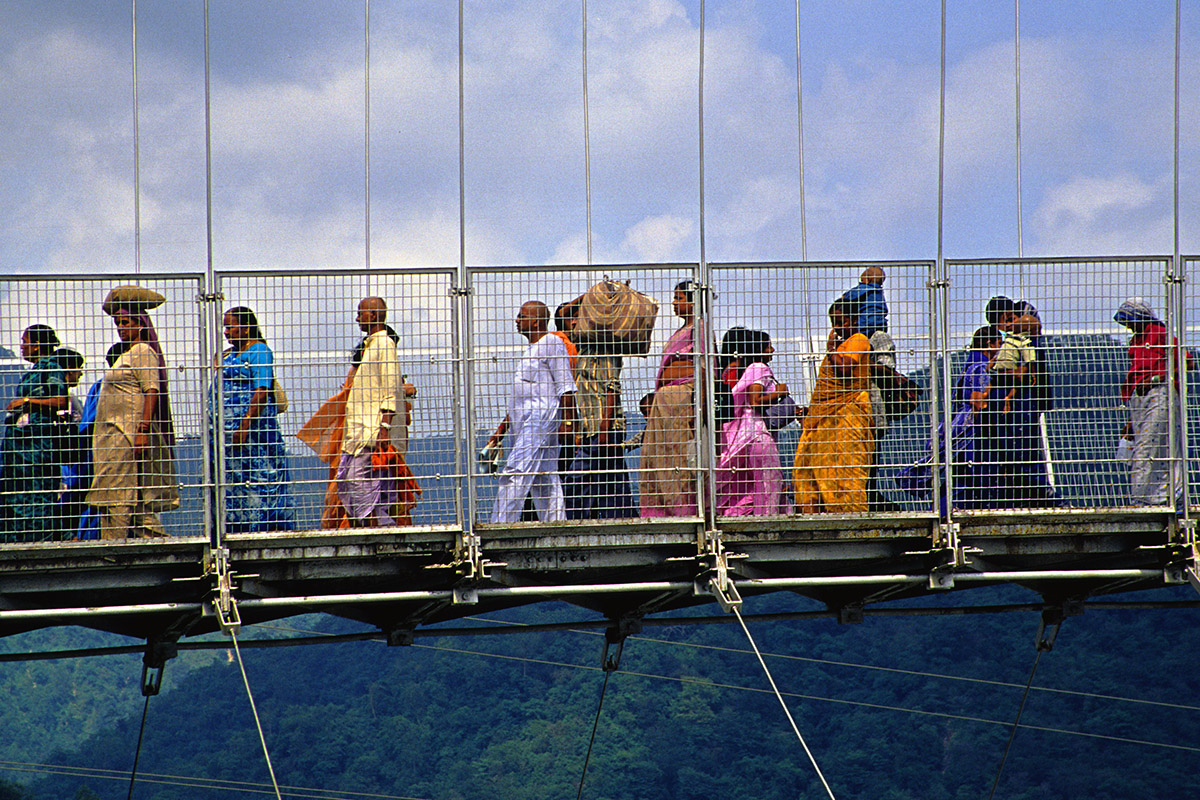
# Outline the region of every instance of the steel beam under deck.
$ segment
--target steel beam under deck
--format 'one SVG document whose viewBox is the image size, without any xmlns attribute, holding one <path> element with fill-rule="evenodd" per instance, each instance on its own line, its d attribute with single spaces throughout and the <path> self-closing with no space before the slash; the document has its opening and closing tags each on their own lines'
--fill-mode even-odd
<svg viewBox="0 0 1200 800">
<path fill-rule="evenodd" d="M 226 540 L 227 557 L 216 558 L 207 541 L 198 537 L 120 542 L 73 542 L 0 546 L 0 636 L 56 625 L 82 625 L 144 639 L 172 639 L 220 629 L 224 616 L 216 613 L 224 586 L 242 625 L 321 611 L 365 622 L 400 637 L 420 626 L 507 607 L 546 601 L 566 601 L 618 619 L 715 602 L 713 575 L 726 575 L 741 599 L 785 590 L 802 594 L 835 609 L 859 609 L 872 603 L 988 584 L 1017 583 L 1053 601 L 1182 583 L 1195 568 L 1195 546 L 1170 514 L 1050 511 L 1033 514 L 983 514 L 960 518 L 952 531 L 932 517 L 897 515 L 721 520 L 719 535 L 723 550 L 716 560 L 705 548 L 703 526 L 697 521 L 629 520 L 616 523 L 477 525 L 483 561 L 474 568 L 461 560 L 460 529 L 444 528 L 233 535 Z"/>
</svg>

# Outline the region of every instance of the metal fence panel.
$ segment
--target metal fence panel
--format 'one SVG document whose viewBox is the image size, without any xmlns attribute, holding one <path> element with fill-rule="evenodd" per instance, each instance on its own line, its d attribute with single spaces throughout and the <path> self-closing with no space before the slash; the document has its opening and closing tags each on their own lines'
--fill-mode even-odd
<svg viewBox="0 0 1200 800">
<path fill-rule="evenodd" d="M 455 427 L 458 405 L 457 357 L 452 340 L 454 307 L 452 270 L 375 271 L 326 273 L 218 273 L 217 279 L 222 301 L 211 308 L 215 325 L 230 321 L 229 309 L 251 308 L 274 357 L 275 375 L 287 398 L 287 410 L 276 415 L 284 451 L 281 460 L 266 440 L 235 447 L 227 434 L 220 477 L 227 529 L 233 532 L 259 532 L 269 530 L 309 530 L 360 525 L 458 525 L 459 519 L 455 488 L 461 476 L 460 432 Z M 386 305 L 385 323 L 394 335 L 399 366 L 407 392 L 404 419 L 400 407 L 393 418 L 393 441 L 400 460 L 375 474 L 392 476 L 381 485 L 395 496 L 382 499 L 377 511 L 357 522 L 340 511 L 336 473 L 343 451 L 328 437 L 314 439 L 323 430 L 339 437 L 341 422 L 328 402 L 353 382 L 354 355 L 366 336 L 357 320 L 359 304 L 367 297 L 380 297 Z M 209 390 L 227 429 L 236 429 L 245 412 L 244 373 L 237 358 L 228 359 L 230 341 L 220 342 L 227 355 L 223 381 Z M 275 415 L 275 407 L 267 407 L 266 416 Z M 311 435 L 298 439 L 302 428 Z"/>
<path fill-rule="evenodd" d="M 717 403 L 718 413 L 726 415 L 718 424 L 718 509 L 726 514 L 762 513 L 761 492 L 752 488 L 759 477 L 775 484 L 774 474 L 760 466 L 779 458 L 781 501 L 770 510 L 781 514 L 931 512 L 931 494 L 905 492 L 897 482 L 898 473 L 921 458 L 930 434 L 929 375 L 933 358 L 928 284 L 932 276 L 932 262 L 789 264 L 712 264 L 717 297 L 714 314 L 720 354 L 715 371 L 725 401 Z M 751 383 L 763 381 L 745 371 L 757 360 L 753 354 L 742 355 L 740 340 L 765 341 L 760 334 L 745 330 L 765 332 L 773 349 L 768 365 L 774 381 L 785 384 L 801 415 L 765 439 L 761 432 L 777 411 L 747 411 L 745 399 Z M 856 332 L 871 352 L 850 370 L 834 363 Z M 901 412 L 896 379 L 889 368 L 914 381 L 922 401 Z M 850 311 L 844 326 L 834 328 L 833 306 L 844 298 Z"/>
<path fill-rule="evenodd" d="M 1114 314 L 1125 299 L 1139 296 L 1165 321 L 1169 310 L 1163 280 L 1168 261 L 1151 258 L 948 261 L 950 348 L 958 352 L 950 377 L 957 397 L 952 413 L 966 408 L 964 379 L 985 398 L 967 417 L 976 434 L 960 447 L 961 476 L 956 506 L 967 511 L 1001 508 L 1098 507 L 1145 505 L 1132 498 L 1126 448 L 1118 449 L 1128 416 L 1128 403 L 1121 394 L 1128 367 L 1128 331 L 1114 321 Z M 990 323 L 999 325 L 1005 343 L 972 341 Z"/>
<path fill-rule="evenodd" d="M 202 360 L 201 275 L 186 275 L 7 277 L 0 281 L 0 395 L 6 404 L 5 427 L 2 529 L 4 541 L 43 541 L 100 537 L 98 520 L 87 512 L 84 501 L 95 463 L 102 463 L 107 474 L 123 473 L 105 484 L 127 486 L 136 492 L 137 472 L 117 469 L 130 457 L 136 432 L 116 418 L 102 419 L 89 430 L 103 428 L 111 434 L 92 460 L 91 437 L 66 445 L 65 419 L 80 420 L 89 391 L 99 396 L 101 379 L 117 374 L 105 361 L 120 340 L 113 321 L 100 307 L 112 287 L 134 283 L 163 295 L 165 303 L 147 312 L 164 356 L 174 437 L 173 462 L 161 458 L 154 463 L 173 463 L 179 487 L 179 506 L 141 520 L 151 529 L 172 536 L 206 536 L 203 508 L 204 429 Z M 60 346 L 77 352 L 84 359 L 78 382 L 68 388 L 70 404 L 57 423 L 19 404 L 28 396 L 52 396 L 61 391 L 65 370 L 43 383 L 52 371 L 25 361 L 20 352 L 23 333 L 34 324 L 51 328 Z M 129 397 L 131 371 L 119 360 L 122 382 L 113 381 L 106 398 Z M 142 508 L 137 504 L 127 506 L 125 496 L 115 508 Z M 103 407 L 112 418 L 116 405 Z M 165 425 L 156 427 L 155 437 L 165 432 Z"/>
<path fill-rule="evenodd" d="M 674 288 L 681 281 L 696 282 L 696 265 L 608 266 L 601 268 L 570 267 L 524 268 L 471 268 L 470 275 L 473 329 L 470 366 L 475 394 L 468 399 L 476 415 L 475 450 L 479 454 L 510 409 L 515 377 L 529 342 L 518 332 L 515 319 L 526 300 L 543 302 L 552 316 L 560 305 L 577 299 L 604 277 L 625 283 L 657 302 L 658 308 L 649 353 L 620 357 L 616 409 L 625 420 L 611 431 L 609 446 L 599 445 L 586 417 L 598 415 L 596 390 L 589 401 L 587 391 L 575 394 L 582 413 L 578 424 L 587 429 L 578 438 L 579 449 L 561 448 L 559 475 L 546 474 L 547 464 L 518 463 L 513 457 L 514 447 L 533 446 L 532 433 L 520 440 L 511 431 L 504 440 L 504 463 L 512 475 L 491 476 L 484 459 L 474 459 L 477 488 L 475 518 L 479 521 L 531 521 L 551 518 L 544 510 L 540 515 L 531 500 L 521 503 L 515 513 L 496 513 L 498 485 L 514 481 L 544 485 L 553 496 L 555 484 L 564 484 L 565 516 L 569 519 L 625 519 L 639 517 L 645 478 L 677 478 L 679 484 L 696 483 L 699 477 L 694 444 L 676 450 L 677 461 L 648 473 L 642 459 L 641 437 L 649 408 L 642 400 L 652 392 L 666 342 L 681 324 L 673 313 Z M 609 347 L 581 343 L 578 363 L 587 368 L 588 358 L 599 359 L 616 351 Z M 682 510 L 649 500 L 654 515 L 670 515 Z M 695 421 L 695 405 L 690 395 L 686 402 L 689 424 Z M 552 450 L 556 444 L 548 434 L 538 440 Z"/>
</svg>

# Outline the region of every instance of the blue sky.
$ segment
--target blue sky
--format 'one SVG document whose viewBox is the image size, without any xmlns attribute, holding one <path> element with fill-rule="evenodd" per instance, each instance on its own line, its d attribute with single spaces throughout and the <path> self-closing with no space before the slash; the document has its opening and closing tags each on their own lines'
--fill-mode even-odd
<svg viewBox="0 0 1200 800">
<path fill-rule="evenodd" d="M 217 268 L 362 266 L 364 259 L 363 2 L 212 1 L 214 262 Z M 1021 2 L 1024 253 L 1030 256 L 1165 253 L 1172 250 L 1172 79 L 1174 2 Z M 5 2 L 0 5 L 0 142 L 0 271 L 129 271 L 134 263 L 133 112 L 130 66 L 130 2 Z M 936 254 L 939 3 L 804 2 L 801 17 L 808 253 L 812 261 L 929 258 Z M 572 264 L 586 259 L 580 2 L 466 2 L 466 216 L 468 264 Z M 595 261 L 642 263 L 698 259 L 700 231 L 696 97 L 700 4 L 671 0 L 593 0 L 589 8 L 591 156 Z M 712 0 L 706 5 L 706 244 L 711 261 L 800 259 L 794 3 L 749 0 Z M 372 261 L 377 266 L 453 264 L 458 262 L 457 21 L 455 3 L 372 1 Z M 946 257 L 1012 257 L 1017 253 L 1012 4 L 956 1 L 947 12 Z M 205 263 L 202 3 L 197 0 L 140 0 L 138 7 L 143 269 L 150 271 L 202 271 Z M 1200 111 L 1200 1 L 1183 3 L 1182 250 L 1200 249 Z"/>
</svg>

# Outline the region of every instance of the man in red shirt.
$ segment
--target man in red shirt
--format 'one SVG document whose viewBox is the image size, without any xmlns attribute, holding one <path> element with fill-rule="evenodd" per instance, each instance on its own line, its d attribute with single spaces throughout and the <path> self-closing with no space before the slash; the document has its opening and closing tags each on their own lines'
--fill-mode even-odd
<svg viewBox="0 0 1200 800">
<path fill-rule="evenodd" d="M 1130 368 L 1122 384 L 1121 393 L 1130 410 L 1130 417 L 1122 436 L 1132 440 L 1131 497 L 1133 505 L 1162 505 L 1171 501 L 1172 485 L 1177 496 L 1183 489 L 1181 458 L 1172 464 L 1170 460 L 1170 437 L 1175 439 L 1177 456 L 1181 450 L 1180 425 L 1170 426 L 1170 399 L 1167 362 L 1168 338 L 1166 327 L 1142 298 L 1134 297 L 1122 302 L 1113 319 L 1133 332 L 1129 346 Z M 1176 372 L 1180 363 L 1176 352 L 1175 359 Z"/>
</svg>

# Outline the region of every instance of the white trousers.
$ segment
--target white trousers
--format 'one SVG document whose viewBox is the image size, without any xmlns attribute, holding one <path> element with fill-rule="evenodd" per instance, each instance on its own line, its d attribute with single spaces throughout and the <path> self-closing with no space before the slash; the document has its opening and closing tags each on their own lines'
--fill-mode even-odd
<svg viewBox="0 0 1200 800">
<path fill-rule="evenodd" d="M 517 394 L 509 413 L 509 449 L 500 478 L 499 488 L 491 517 L 493 523 L 519 522 L 526 495 L 531 495 L 540 521 L 564 521 L 566 517 L 563 490 L 557 470 L 558 455 L 559 401 L 557 397 L 521 396 Z"/>
<path fill-rule="evenodd" d="M 1170 471 L 1175 470 L 1175 487 L 1178 492 L 1182 487 L 1181 464 L 1170 462 L 1169 385 L 1164 383 L 1155 386 L 1143 395 L 1134 394 L 1129 400 L 1133 436 L 1131 474 L 1131 502 L 1135 505 L 1163 505 L 1170 501 Z M 1175 432 L 1177 452 L 1181 451 L 1181 439 L 1178 428 Z"/>
</svg>

